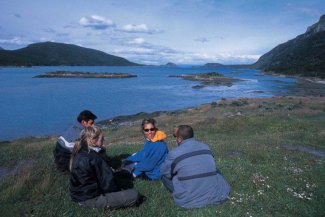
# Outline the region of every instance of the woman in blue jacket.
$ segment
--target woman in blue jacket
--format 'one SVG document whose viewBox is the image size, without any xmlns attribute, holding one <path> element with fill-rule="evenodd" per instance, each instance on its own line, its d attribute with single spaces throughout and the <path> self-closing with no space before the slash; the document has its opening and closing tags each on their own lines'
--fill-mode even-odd
<svg viewBox="0 0 325 217">
<path fill-rule="evenodd" d="M 145 143 L 143 149 L 124 160 L 124 168 L 130 170 L 133 174 L 134 177 L 142 178 L 147 179 L 153 180 L 161 178 L 161 174 L 160 170 L 161 166 L 165 159 L 168 153 L 168 148 L 166 143 L 162 140 L 166 138 L 166 134 L 163 132 L 158 130 L 156 126 L 156 121 L 153 119 L 143 119 L 141 127 L 142 131 L 145 138 Z"/>
</svg>

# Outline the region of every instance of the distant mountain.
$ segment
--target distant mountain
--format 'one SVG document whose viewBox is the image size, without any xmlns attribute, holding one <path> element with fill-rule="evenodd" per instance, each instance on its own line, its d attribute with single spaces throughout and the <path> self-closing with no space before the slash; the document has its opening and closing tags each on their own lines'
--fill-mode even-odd
<svg viewBox="0 0 325 217">
<path fill-rule="evenodd" d="M 0 65 L 3 66 L 56 66 L 60 65 L 75 66 L 135 66 L 140 64 L 134 63 L 120 57 L 111 55 L 97 50 L 82 47 L 70 44 L 57 43 L 51 42 L 45 42 L 43 43 L 38 43 L 32 44 L 24 48 L 16 50 L 0 50 Z"/>
<path fill-rule="evenodd" d="M 1 46 L 0 49 L 0 50 L 4 50 Z"/>
<path fill-rule="evenodd" d="M 175 63 L 169 62 L 166 64 L 162 66 L 171 67 L 178 67 Z"/>
<path fill-rule="evenodd" d="M 225 66 L 225 65 L 218 63 L 207 63 L 204 65 L 202 66 L 204 67 L 211 68 L 209 67 L 214 68 L 221 68 Z"/>
<path fill-rule="evenodd" d="M 296 38 L 284 43 L 277 46 L 273 49 L 259 58 L 259 59 L 253 66 L 268 72 L 274 72 L 278 73 L 291 75 L 314 76 L 325 78 L 325 15 L 322 15 L 319 21 L 315 24 L 309 27 L 305 33 L 296 37 Z"/>
<path fill-rule="evenodd" d="M 201 67 L 208 68 L 252 68 L 252 65 L 250 64 L 234 65 L 226 65 L 218 63 L 207 63 Z"/>
</svg>

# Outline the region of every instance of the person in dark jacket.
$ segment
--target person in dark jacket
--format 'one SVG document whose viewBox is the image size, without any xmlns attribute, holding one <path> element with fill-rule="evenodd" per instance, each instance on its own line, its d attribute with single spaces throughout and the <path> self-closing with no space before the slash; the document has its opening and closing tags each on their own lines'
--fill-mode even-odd
<svg viewBox="0 0 325 217">
<path fill-rule="evenodd" d="M 162 177 L 162 181 L 165 186 L 172 194 L 176 204 L 184 208 L 198 208 L 213 204 L 218 204 L 228 199 L 228 196 L 230 192 L 230 187 L 228 183 L 220 173 L 216 167 L 214 158 L 208 145 L 198 141 L 193 138 L 194 135 L 192 127 L 185 125 L 181 125 L 176 128 L 174 135 L 179 146 L 170 152 L 166 158 L 161 168 Z"/>
<path fill-rule="evenodd" d="M 102 157 L 100 153 L 103 147 L 104 137 L 102 130 L 96 126 L 91 126 L 89 127 L 85 127 L 82 131 L 80 141 L 76 142 L 71 156 L 70 167 L 71 172 L 70 175 L 70 183 L 69 188 L 71 197 L 73 201 L 90 208 L 100 208 L 115 209 L 123 207 L 130 207 L 135 205 L 141 201 L 141 195 L 134 189 L 121 190 L 115 181 L 113 172 L 107 161 Z"/>
<path fill-rule="evenodd" d="M 76 140 L 80 137 L 80 132 L 85 128 L 83 127 L 92 126 L 94 123 L 95 119 L 97 119 L 97 116 L 90 111 L 88 110 L 84 110 L 78 115 L 77 120 L 73 125 L 69 127 L 67 131 L 61 136 L 58 139 L 55 147 L 53 151 L 56 166 L 58 170 L 64 172 L 68 172 L 69 170 L 69 163 L 71 156 L 72 151 Z"/>
<path fill-rule="evenodd" d="M 156 121 L 153 119 L 143 119 L 141 126 L 141 130 L 145 138 L 145 143 L 143 149 L 129 157 L 124 160 L 123 168 L 129 170 L 133 175 L 135 177 L 152 180 L 159 179 L 161 178 L 160 168 L 166 157 L 168 153 L 168 148 L 165 142 L 163 141 L 166 137 L 165 133 L 157 129 L 156 125 Z"/>
</svg>

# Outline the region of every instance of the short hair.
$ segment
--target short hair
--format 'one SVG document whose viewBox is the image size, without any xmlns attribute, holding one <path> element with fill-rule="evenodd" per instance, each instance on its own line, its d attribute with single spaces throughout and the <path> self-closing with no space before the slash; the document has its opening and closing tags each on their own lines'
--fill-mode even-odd
<svg viewBox="0 0 325 217">
<path fill-rule="evenodd" d="M 194 135 L 193 128 L 191 126 L 187 125 L 179 125 L 177 128 L 176 136 L 182 138 L 184 140 L 194 137 Z"/>
<path fill-rule="evenodd" d="M 142 131 L 143 130 L 145 126 L 145 125 L 150 124 L 152 124 L 156 129 L 156 123 L 157 123 L 155 119 L 151 118 L 147 119 L 143 119 L 141 126 Z"/>
<path fill-rule="evenodd" d="M 83 111 L 78 115 L 77 119 L 80 124 L 82 121 L 86 121 L 93 120 L 97 119 L 97 116 L 90 111 L 89 110 L 85 110 Z"/>
</svg>

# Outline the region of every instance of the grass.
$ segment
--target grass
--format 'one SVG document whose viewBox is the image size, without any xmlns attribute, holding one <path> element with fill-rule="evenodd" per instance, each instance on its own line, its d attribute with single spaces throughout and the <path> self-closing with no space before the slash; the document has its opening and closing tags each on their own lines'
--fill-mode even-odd
<svg viewBox="0 0 325 217">
<path fill-rule="evenodd" d="M 4 168 L 10 168 L 13 173 L 4 177 L 0 181 L 0 216 L 159 216 L 325 216 L 325 188 L 324 184 L 325 176 L 324 158 L 319 157 L 297 150 L 286 149 L 283 145 L 303 146 L 325 151 L 325 97 L 280 97 L 267 99 L 252 99 L 224 100 L 178 112 L 159 112 L 155 118 L 159 121 L 159 128 L 169 134 L 166 140 L 171 150 L 176 144 L 171 134 L 178 124 L 191 124 L 194 128 L 196 138 L 209 144 L 214 154 L 217 165 L 232 187 L 232 191 L 229 200 L 221 205 L 191 210 L 184 210 L 176 206 L 172 198 L 160 181 L 135 181 L 135 188 L 148 197 L 146 202 L 139 207 L 110 211 L 84 209 L 71 202 L 68 189 L 69 175 L 60 174 L 54 167 L 52 152 L 56 138 L 26 138 L 0 144 L 0 165 Z M 141 120 L 136 120 L 127 125 L 105 130 L 108 154 L 112 156 L 136 152 L 143 146 L 143 140 L 139 128 Z"/>
</svg>

